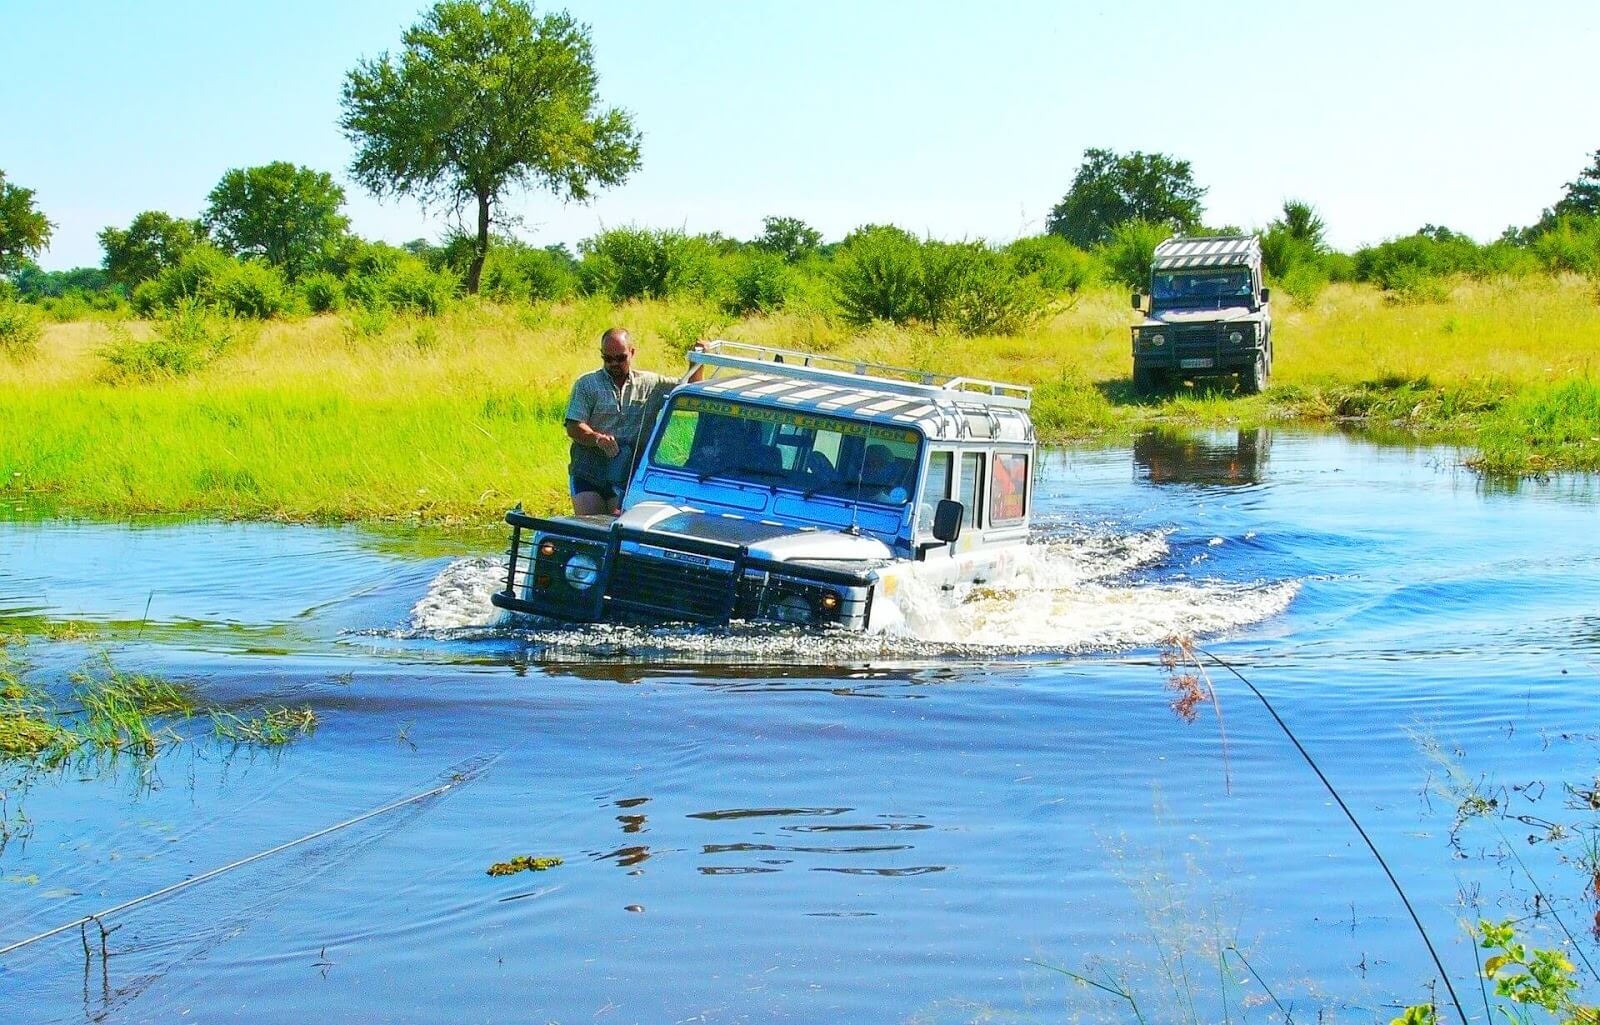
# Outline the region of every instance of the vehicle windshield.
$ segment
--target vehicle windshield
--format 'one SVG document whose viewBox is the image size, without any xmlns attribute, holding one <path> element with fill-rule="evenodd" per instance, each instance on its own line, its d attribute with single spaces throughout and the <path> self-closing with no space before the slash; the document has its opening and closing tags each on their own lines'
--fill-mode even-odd
<svg viewBox="0 0 1600 1025">
<path fill-rule="evenodd" d="M 1188 270 L 1154 272 L 1152 282 L 1152 295 L 1155 305 L 1167 307 L 1218 307 L 1247 304 L 1252 297 L 1251 274 L 1245 267 L 1225 270 L 1192 271 Z"/>
<path fill-rule="evenodd" d="M 651 455 L 651 465 L 694 473 L 700 481 L 731 481 L 773 489 L 786 488 L 801 492 L 807 498 L 822 496 L 847 501 L 904 507 L 914 490 L 920 437 L 916 432 L 899 428 L 689 395 L 677 397 L 667 411 L 666 424 Z"/>
</svg>

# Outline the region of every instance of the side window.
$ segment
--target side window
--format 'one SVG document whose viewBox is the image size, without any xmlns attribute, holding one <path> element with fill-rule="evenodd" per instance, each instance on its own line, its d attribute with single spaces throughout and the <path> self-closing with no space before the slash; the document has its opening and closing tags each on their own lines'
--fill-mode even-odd
<svg viewBox="0 0 1600 1025">
<path fill-rule="evenodd" d="M 1025 454 L 996 453 L 993 460 L 990 490 L 989 523 L 993 525 L 1009 524 L 1019 522 L 1024 518 L 1029 484 L 1029 457 Z"/>
<path fill-rule="evenodd" d="M 972 527 L 978 526 L 978 508 L 982 497 L 983 453 L 965 453 L 961 455 L 959 499 L 965 507 L 963 526 Z"/>
<path fill-rule="evenodd" d="M 930 452 L 927 472 L 918 501 L 918 531 L 930 534 L 938 501 L 949 498 L 953 464 L 953 453 L 948 451 Z"/>
</svg>

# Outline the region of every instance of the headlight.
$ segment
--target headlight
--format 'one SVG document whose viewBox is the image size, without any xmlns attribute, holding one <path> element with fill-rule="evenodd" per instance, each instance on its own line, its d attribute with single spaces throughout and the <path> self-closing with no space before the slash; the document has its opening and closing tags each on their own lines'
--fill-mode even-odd
<svg viewBox="0 0 1600 1025">
<path fill-rule="evenodd" d="M 1228 340 L 1231 344 L 1236 345 L 1242 344 L 1243 336 L 1241 332 L 1236 330 L 1229 333 Z"/>
<path fill-rule="evenodd" d="M 581 552 L 571 556 L 565 564 L 564 575 L 568 585 L 577 590 L 586 590 L 594 585 L 598 577 L 598 565 L 594 558 Z"/>
<path fill-rule="evenodd" d="M 1164 345 L 1165 339 L 1163 334 L 1159 333 L 1148 335 L 1147 340 L 1149 344 L 1155 347 L 1160 347 Z"/>
<path fill-rule="evenodd" d="M 553 557 L 556 552 L 556 546 L 553 541 L 547 540 L 542 541 L 538 548 L 538 552 L 541 557 L 548 558 Z"/>
</svg>

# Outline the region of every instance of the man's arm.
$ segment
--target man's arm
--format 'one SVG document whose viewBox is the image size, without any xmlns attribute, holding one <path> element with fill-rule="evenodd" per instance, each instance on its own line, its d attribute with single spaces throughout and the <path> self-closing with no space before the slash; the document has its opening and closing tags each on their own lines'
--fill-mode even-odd
<svg viewBox="0 0 1600 1025">
<path fill-rule="evenodd" d="M 611 434 L 595 431 L 588 423 L 581 420 L 567 419 L 565 423 L 566 433 L 577 444 L 595 448 L 603 452 L 607 458 L 613 458 L 618 454 L 619 448 L 617 440 Z"/>
</svg>

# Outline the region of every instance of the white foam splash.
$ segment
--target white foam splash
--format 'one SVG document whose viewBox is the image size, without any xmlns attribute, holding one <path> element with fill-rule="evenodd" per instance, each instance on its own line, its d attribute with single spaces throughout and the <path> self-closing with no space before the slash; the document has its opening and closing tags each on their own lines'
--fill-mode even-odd
<svg viewBox="0 0 1600 1025">
<path fill-rule="evenodd" d="M 1299 590 L 1299 583 L 1155 582 L 1130 579 L 1131 572 L 1160 562 L 1170 551 L 1162 534 L 1141 534 L 1128 536 L 1097 535 L 1033 546 L 1015 575 L 1002 582 L 947 591 L 915 581 L 892 599 L 897 613 L 883 628 L 943 644 L 1014 649 L 1082 651 L 1123 649 L 1157 644 L 1174 635 L 1212 636 L 1280 614 Z"/>
<path fill-rule="evenodd" d="M 500 611 L 491 604 L 490 595 L 502 586 L 505 578 L 505 567 L 499 560 L 485 558 L 465 558 L 452 561 L 430 583 L 427 593 L 412 607 L 409 623 L 414 630 L 435 631 L 494 625 L 500 618 Z"/>
<path fill-rule="evenodd" d="M 639 657 L 647 654 L 748 657 L 782 660 L 825 653 L 831 659 L 1022 652 L 1078 652 L 1118 650 L 1155 645 L 1174 635 L 1214 637 L 1284 612 L 1299 590 L 1299 582 L 1168 581 L 1140 579 L 1139 571 L 1158 566 L 1171 555 L 1166 535 L 1157 531 L 1131 535 L 1099 530 L 1032 545 L 1012 576 L 1001 582 L 946 590 L 913 580 L 874 607 L 871 636 L 830 633 L 825 640 L 810 632 L 769 626 L 736 624 L 726 630 L 678 627 L 598 626 L 519 629 L 516 634 L 552 653 L 566 651 Z M 456 559 L 441 571 L 411 611 L 411 634 L 482 636 L 502 620 L 488 598 L 503 582 L 503 567 L 494 559 Z"/>
</svg>

